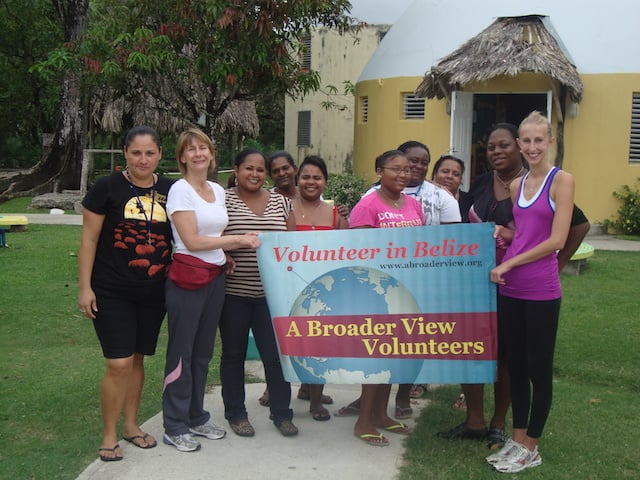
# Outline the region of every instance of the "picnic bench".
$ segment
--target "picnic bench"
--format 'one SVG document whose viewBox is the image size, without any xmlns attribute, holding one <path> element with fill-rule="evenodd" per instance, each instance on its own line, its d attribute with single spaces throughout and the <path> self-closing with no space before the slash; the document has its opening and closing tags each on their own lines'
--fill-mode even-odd
<svg viewBox="0 0 640 480">
<path fill-rule="evenodd" d="M 571 258 L 567 265 L 563 268 L 563 273 L 574 275 L 579 275 L 582 267 L 586 264 L 586 260 L 590 257 L 594 255 L 595 250 L 593 246 L 583 241 L 579 247 Z"/>
<path fill-rule="evenodd" d="M 24 230 L 25 226 L 29 223 L 26 216 L 18 215 L 0 215 L 0 248 L 7 247 L 6 240 L 6 231 L 17 231 Z"/>
</svg>

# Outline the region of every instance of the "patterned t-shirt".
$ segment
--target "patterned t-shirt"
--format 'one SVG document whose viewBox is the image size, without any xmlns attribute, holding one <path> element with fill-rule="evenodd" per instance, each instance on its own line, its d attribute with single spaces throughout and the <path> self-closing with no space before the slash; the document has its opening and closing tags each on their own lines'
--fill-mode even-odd
<svg viewBox="0 0 640 480">
<path fill-rule="evenodd" d="M 238 196 L 234 188 L 226 190 L 226 203 L 229 222 L 224 232 L 227 235 L 240 235 L 252 232 L 286 231 L 286 223 L 291 210 L 291 203 L 289 199 L 278 193 L 270 192 L 270 198 L 263 214 L 257 216 Z M 226 294 L 257 298 L 265 296 L 259 273 L 256 253 L 255 249 L 238 249 L 228 252 L 236 262 L 235 272 L 226 276 Z"/>
<path fill-rule="evenodd" d="M 426 225 L 438 225 L 448 223 L 457 223 L 461 222 L 461 216 L 458 201 L 447 191 L 425 180 L 422 183 L 414 187 L 405 187 L 403 193 L 413 198 L 421 203 Z M 378 184 L 367 191 L 365 196 L 379 188 Z"/>
<path fill-rule="evenodd" d="M 424 215 L 420 203 L 411 197 L 404 195 L 404 202 L 400 208 L 394 208 L 386 204 L 376 192 L 363 197 L 356 205 L 351 212 L 349 219 L 350 228 L 364 227 L 365 226 L 376 228 L 393 228 L 417 226 L 424 225 Z"/>
<path fill-rule="evenodd" d="M 98 242 L 92 275 L 92 285 L 118 291 L 127 291 L 132 288 L 148 286 L 154 284 L 162 286 L 165 280 L 165 269 L 171 257 L 171 230 L 166 211 L 166 201 L 171 182 L 163 177 L 159 177 L 154 187 L 144 188 L 132 186 L 122 173 L 115 173 L 109 176 L 98 179 L 82 201 L 83 207 L 94 213 L 105 216 Z"/>
</svg>

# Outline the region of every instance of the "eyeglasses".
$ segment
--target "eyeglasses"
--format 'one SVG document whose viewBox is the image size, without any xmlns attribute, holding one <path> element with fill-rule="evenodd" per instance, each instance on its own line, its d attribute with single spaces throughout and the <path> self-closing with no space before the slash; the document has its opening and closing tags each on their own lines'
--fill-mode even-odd
<svg viewBox="0 0 640 480">
<path fill-rule="evenodd" d="M 411 171 L 411 169 L 410 168 L 392 167 L 383 167 L 381 168 L 385 170 L 389 170 L 392 172 L 396 175 L 404 174 L 406 175 L 410 175 Z"/>
</svg>

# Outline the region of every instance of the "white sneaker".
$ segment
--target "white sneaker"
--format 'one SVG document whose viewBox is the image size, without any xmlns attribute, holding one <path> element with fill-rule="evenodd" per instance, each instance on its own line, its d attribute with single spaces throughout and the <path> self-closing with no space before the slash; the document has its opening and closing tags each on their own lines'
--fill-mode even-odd
<svg viewBox="0 0 640 480">
<path fill-rule="evenodd" d="M 201 444 L 196 440 L 195 440 L 191 434 L 183 434 L 171 436 L 165 433 L 163 437 L 163 442 L 168 445 L 176 447 L 178 451 L 185 452 L 190 452 L 199 450 L 201 448 Z"/>
<path fill-rule="evenodd" d="M 226 435 L 226 430 L 217 425 L 210 421 L 209 421 L 204 424 L 199 426 L 193 427 L 189 429 L 192 434 L 202 436 L 212 440 L 221 439 Z"/>
<path fill-rule="evenodd" d="M 504 446 L 497 452 L 490 455 L 486 457 L 486 461 L 490 464 L 494 464 L 500 461 L 509 457 L 517 449 L 513 448 L 518 444 L 510 438 L 505 442 Z"/>
<path fill-rule="evenodd" d="M 528 468 L 533 468 L 542 464 L 542 460 L 537 447 L 532 451 L 528 450 L 524 445 L 514 442 L 515 444 L 514 451 L 509 456 L 493 465 L 498 472 L 507 473 L 514 473 L 519 472 Z"/>
</svg>

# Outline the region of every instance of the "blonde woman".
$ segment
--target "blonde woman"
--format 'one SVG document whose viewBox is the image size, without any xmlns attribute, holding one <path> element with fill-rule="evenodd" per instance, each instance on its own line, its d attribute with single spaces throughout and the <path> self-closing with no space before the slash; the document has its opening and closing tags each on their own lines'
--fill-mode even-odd
<svg viewBox="0 0 640 480">
<path fill-rule="evenodd" d="M 167 210 L 172 222 L 175 251 L 166 284 L 166 300 L 168 315 L 168 341 L 163 398 L 164 443 L 171 445 L 184 452 L 199 450 L 200 444 L 193 435 L 218 440 L 226 435 L 225 430 L 213 423 L 203 405 L 209 364 L 213 354 L 215 338 L 224 300 L 226 250 L 258 248 L 259 241 L 255 233 L 221 236 L 228 223 L 224 189 L 220 185 L 207 180 L 208 173 L 215 167 L 214 146 L 208 136 L 198 129 L 189 129 L 181 134 L 178 140 L 176 155 L 179 170 L 184 176 L 171 187 L 167 202 Z"/>
<path fill-rule="evenodd" d="M 497 225 L 495 235 L 511 240 L 502 262 L 491 271 L 491 280 L 499 285 L 498 307 L 505 329 L 504 339 L 506 346 L 511 385 L 511 395 L 513 418 L 513 436 L 500 451 L 486 458 L 500 472 L 514 473 L 540 465 L 543 461 L 538 450 L 538 444 L 551 407 L 553 362 L 561 299 L 561 290 L 556 252 L 564 247 L 569 232 L 573 208 L 574 182 L 572 175 L 553 166 L 548 154 L 554 141 L 549 121 L 538 112 L 533 112 L 522 121 L 519 128 L 518 145 L 531 170 L 521 178 L 513 181 L 510 187 L 516 231 L 514 235 L 504 227 Z"/>
</svg>

